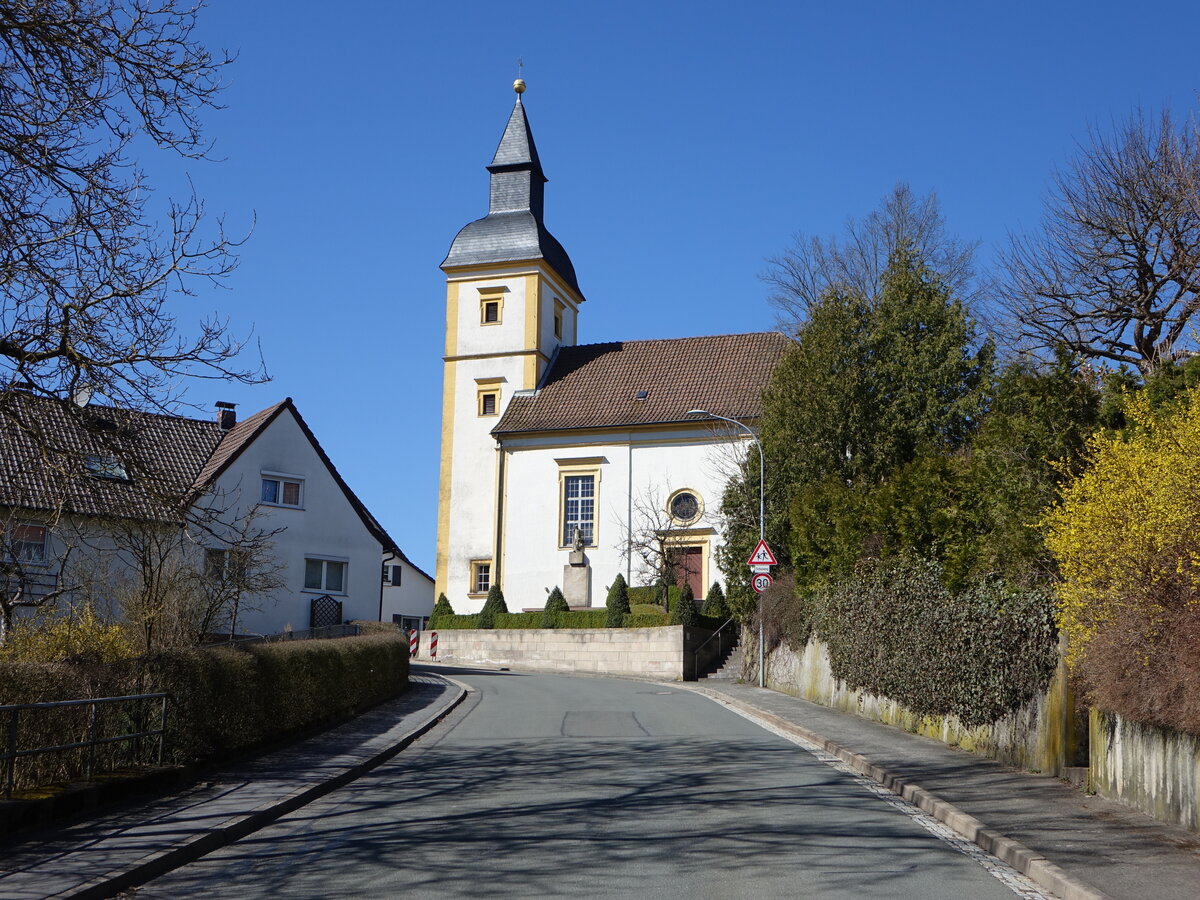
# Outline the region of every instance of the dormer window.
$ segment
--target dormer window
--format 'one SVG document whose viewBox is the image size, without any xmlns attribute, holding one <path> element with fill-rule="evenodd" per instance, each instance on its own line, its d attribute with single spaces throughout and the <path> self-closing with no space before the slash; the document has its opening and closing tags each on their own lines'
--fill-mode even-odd
<svg viewBox="0 0 1200 900">
<path fill-rule="evenodd" d="M 644 401 L 648 399 L 649 394 L 649 390 L 641 390 L 636 392 L 635 396 L 635 400 L 640 401 Z"/>
<path fill-rule="evenodd" d="M 281 476 L 264 474 L 262 478 L 260 499 L 263 504 L 299 508 L 303 506 L 303 479 L 292 476 Z"/>
<path fill-rule="evenodd" d="M 94 477 L 111 480 L 128 481 L 128 475 L 122 463 L 116 457 L 104 455 L 87 455 L 84 460 L 84 464 L 88 473 Z"/>
</svg>

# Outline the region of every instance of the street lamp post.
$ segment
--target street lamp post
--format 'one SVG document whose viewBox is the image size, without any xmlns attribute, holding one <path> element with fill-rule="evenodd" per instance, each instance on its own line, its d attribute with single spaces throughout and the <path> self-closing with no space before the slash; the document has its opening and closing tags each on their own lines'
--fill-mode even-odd
<svg viewBox="0 0 1200 900">
<path fill-rule="evenodd" d="M 736 426 L 744 431 L 754 442 L 758 450 L 760 474 L 759 483 L 759 520 L 760 542 L 765 540 L 765 464 L 762 444 L 752 429 L 736 419 L 716 414 L 703 409 L 690 409 L 687 415 L 702 415 L 727 422 Z M 758 595 L 758 617 L 759 621 L 758 636 L 759 666 L 758 664 L 759 687 L 765 687 L 763 621 L 761 594 Z"/>
</svg>

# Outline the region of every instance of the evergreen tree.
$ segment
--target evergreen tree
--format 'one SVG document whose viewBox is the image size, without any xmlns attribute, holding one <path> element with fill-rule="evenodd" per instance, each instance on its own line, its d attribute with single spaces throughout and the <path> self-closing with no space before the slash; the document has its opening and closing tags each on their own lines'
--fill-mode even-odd
<svg viewBox="0 0 1200 900">
<path fill-rule="evenodd" d="M 478 628 L 495 628 L 497 614 L 508 612 L 503 594 L 498 584 L 493 584 L 490 588 L 484 605 L 479 615 Z"/>
<path fill-rule="evenodd" d="M 605 624 L 605 628 L 618 628 L 623 627 L 625 615 L 630 612 L 630 605 L 627 585 L 623 576 L 618 572 L 608 591 L 606 604 L 607 608 L 607 614 Z"/>
<path fill-rule="evenodd" d="M 670 625 L 695 625 L 697 618 L 694 595 L 690 585 L 685 583 L 682 587 L 678 601 L 674 605 L 669 621 Z"/>
<path fill-rule="evenodd" d="M 892 521 L 872 514 L 888 506 L 875 495 L 926 453 L 935 459 L 930 471 L 919 465 L 907 474 L 911 479 L 940 481 L 945 458 L 964 448 L 983 414 L 992 361 L 990 344 L 977 345 L 973 324 L 964 308 L 906 241 L 892 252 L 877 295 L 870 298 L 833 286 L 811 307 L 796 344 L 779 366 L 764 396 L 762 434 L 768 465 L 768 538 L 785 565 L 790 562 L 799 588 L 809 588 L 832 574 L 847 572 L 863 555 L 875 555 L 895 543 Z M 731 605 L 743 618 L 751 601 L 740 584 L 735 598 L 733 582 L 746 577 L 743 563 L 758 536 L 744 517 L 737 517 L 721 565 L 731 579 Z M 742 483 L 733 485 L 725 500 L 725 512 L 751 501 L 746 487 L 757 480 L 757 462 L 750 453 L 745 463 Z M 937 543 L 936 511 L 927 508 L 912 524 L 921 544 Z"/>
<path fill-rule="evenodd" d="M 445 594 L 440 593 L 437 601 L 432 611 L 428 628 L 433 629 L 438 627 L 440 618 L 455 614 Z"/>
<path fill-rule="evenodd" d="M 718 582 L 714 582 L 707 593 L 702 610 L 703 615 L 714 618 L 727 619 L 730 615 L 724 592 Z"/>
<path fill-rule="evenodd" d="M 569 612 L 569 606 L 560 588 L 556 586 L 549 594 L 544 609 L 541 627 L 545 629 L 559 628 L 559 614 Z"/>
</svg>

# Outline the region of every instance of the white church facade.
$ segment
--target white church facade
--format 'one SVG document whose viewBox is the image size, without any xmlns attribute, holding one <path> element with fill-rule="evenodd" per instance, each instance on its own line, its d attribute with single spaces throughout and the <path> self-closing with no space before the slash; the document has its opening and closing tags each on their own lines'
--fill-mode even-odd
<svg viewBox="0 0 1200 900">
<path fill-rule="evenodd" d="M 525 86 L 518 80 L 516 103 L 490 166 L 490 213 L 459 231 L 442 266 L 447 278 L 447 311 L 435 590 L 446 595 L 457 613 L 478 611 L 492 583 L 502 585 L 510 609 L 542 607 L 549 590 L 560 585 L 572 606 L 603 606 L 606 588 L 619 571 L 631 585 L 651 583 L 665 567 L 700 598 L 713 581 L 722 581 L 715 558 L 721 539 L 720 497 L 747 444 L 744 433 L 720 421 L 721 416 L 753 427 L 761 412 L 761 392 L 790 342 L 778 332 L 591 344 L 579 344 L 585 299 L 566 251 L 543 225 L 544 176 L 520 94 Z"/>
</svg>

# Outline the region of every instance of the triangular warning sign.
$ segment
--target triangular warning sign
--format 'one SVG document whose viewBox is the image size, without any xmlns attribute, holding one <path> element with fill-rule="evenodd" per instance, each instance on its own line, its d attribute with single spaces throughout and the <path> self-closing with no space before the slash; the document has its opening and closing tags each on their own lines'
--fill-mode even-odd
<svg viewBox="0 0 1200 900">
<path fill-rule="evenodd" d="M 765 540 L 760 540 L 747 562 L 747 565 L 777 565 L 777 560 Z"/>
</svg>

